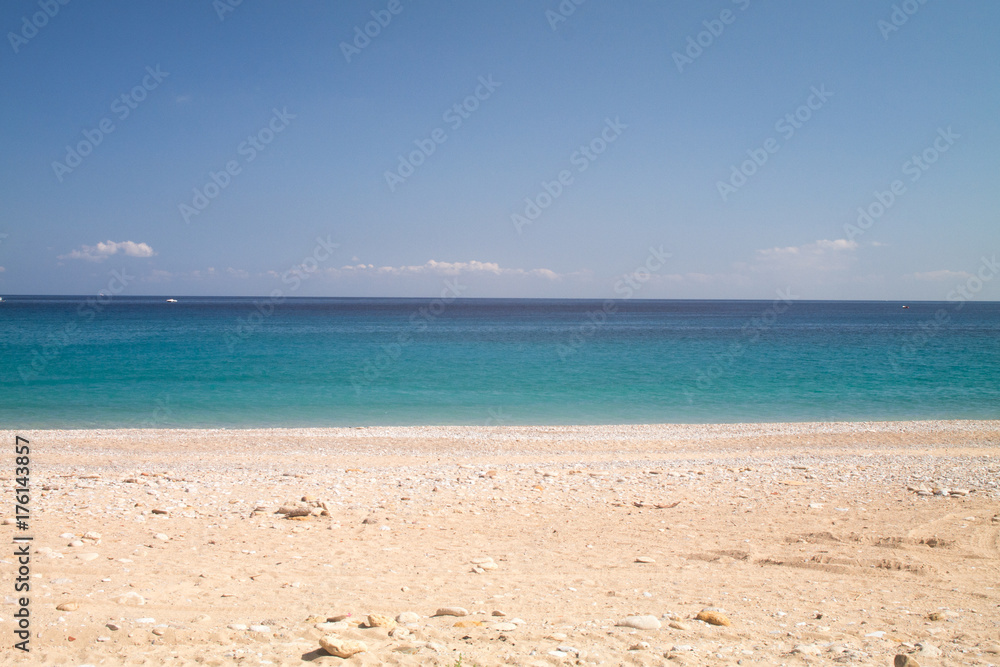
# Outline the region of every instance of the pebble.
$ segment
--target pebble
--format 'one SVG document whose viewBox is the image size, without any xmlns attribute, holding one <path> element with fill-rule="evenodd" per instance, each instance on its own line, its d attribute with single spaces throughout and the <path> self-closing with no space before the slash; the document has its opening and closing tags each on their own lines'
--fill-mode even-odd
<svg viewBox="0 0 1000 667">
<path fill-rule="evenodd" d="M 731 626 L 731 622 L 728 617 L 721 613 L 713 611 L 702 611 L 697 614 L 696 619 L 716 626 Z"/>
<path fill-rule="evenodd" d="M 438 609 L 434 615 L 435 616 L 454 616 L 459 617 L 466 616 L 470 613 L 464 608 L 455 606 L 457 607 L 443 607 Z"/>
<path fill-rule="evenodd" d="M 396 616 L 396 622 L 403 624 L 418 623 L 420 620 L 420 615 L 416 613 L 411 611 L 402 612 Z"/>
<path fill-rule="evenodd" d="M 244 631 L 248 630 L 248 626 L 244 624 L 238 624 L 234 623 L 227 626 L 229 630 L 240 631 Z"/>
<path fill-rule="evenodd" d="M 692 628 L 690 626 L 684 623 L 677 621 L 671 621 L 668 623 L 668 627 L 679 630 L 684 631 L 688 631 Z"/>
<path fill-rule="evenodd" d="M 77 611 L 80 607 L 80 603 L 73 601 L 59 604 L 56 608 L 59 611 Z"/>
<path fill-rule="evenodd" d="M 636 563 L 649 564 L 655 564 L 656 562 L 654 558 L 650 557 L 637 557 L 635 560 Z"/>
<path fill-rule="evenodd" d="M 77 558 L 84 561 L 91 561 L 97 559 L 99 556 L 99 554 L 90 552 L 92 553 L 87 553 L 77 554 Z"/>
<path fill-rule="evenodd" d="M 513 623 L 507 622 L 501 622 L 493 625 L 493 629 L 498 631 L 505 632 L 509 632 L 517 630 L 518 625 Z"/>
<path fill-rule="evenodd" d="M 628 627 L 641 630 L 657 630 L 661 628 L 661 623 L 654 615 L 636 615 L 628 616 L 616 624 L 621 627 Z"/>
<path fill-rule="evenodd" d="M 110 630 L 113 631 L 119 631 L 121 626 L 116 623 L 112 622 L 108 622 L 105 627 Z"/>
<path fill-rule="evenodd" d="M 391 629 L 396 627 L 396 621 L 387 616 L 379 614 L 369 614 L 367 617 L 367 625 L 369 628 L 382 627 Z"/>
<path fill-rule="evenodd" d="M 154 628 L 151 633 L 157 636 L 162 636 L 165 634 L 165 630 L 161 628 Z"/>
<path fill-rule="evenodd" d="M 919 662 L 910 656 L 903 654 L 897 654 L 894 659 L 893 663 L 894 667 L 920 667 Z"/>
<path fill-rule="evenodd" d="M 630 646 L 629 649 L 631 651 L 646 650 L 650 648 L 650 644 L 647 642 L 640 642 Z"/>
<path fill-rule="evenodd" d="M 320 646 L 330 654 L 336 657 L 345 658 L 349 658 L 355 654 L 367 651 L 367 646 L 364 642 L 360 641 L 344 639 L 333 635 L 328 635 L 323 637 L 319 640 Z"/>
<path fill-rule="evenodd" d="M 155 539 L 163 541 L 169 541 L 170 537 L 163 533 L 156 533 L 154 536 Z"/>
<path fill-rule="evenodd" d="M 258 624 L 248 626 L 251 632 L 266 633 L 272 632 L 270 626 L 266 625 Z"/>
</svg>

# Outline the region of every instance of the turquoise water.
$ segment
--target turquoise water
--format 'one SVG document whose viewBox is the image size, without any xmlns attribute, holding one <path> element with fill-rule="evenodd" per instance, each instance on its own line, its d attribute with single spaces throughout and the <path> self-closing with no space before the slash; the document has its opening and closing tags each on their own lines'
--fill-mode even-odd
<svg viewBox="0 0 1000 667">
<path fill-rule="evenodd" d="M 286 299 L 182 298 L 174 305 L 161 298 L 116 298 L 108 304 L 87 297 L 6 297 L 0 305 L 0 422 L 3 428 L 316 426 L 390 424 L 556 424 L 1000 418 L 1000 303 L 928 303 L 858 302 L 502 300 L 338 299 Z"/>
</svg>

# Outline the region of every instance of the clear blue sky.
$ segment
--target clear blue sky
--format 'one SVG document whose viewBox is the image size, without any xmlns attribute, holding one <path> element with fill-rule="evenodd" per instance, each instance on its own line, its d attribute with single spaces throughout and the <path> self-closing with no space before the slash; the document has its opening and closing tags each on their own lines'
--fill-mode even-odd
<svg viewBox="0 0 1000 667">
<path fill-rule="evenodd" d="M 804 299 L 942 299 L 962 285 L 976 298 L 1000 300 L 1000 275 L 986 260 L 1000 253 L 1000 3 L 953 0 L 807 2 L 750 0 L 676 3 L 573 0 L 536 2 L 244 2 L 221 13 L 228 0 L 172 3 L 9 0 L 0 5 L 0 85 L 3 91 L 0 162 L 0 294 L 92 294 L 110 287 L 122 294 L 342 296 L 435 296 L 456 280 L 462 296 L 613 297 L 622 276 L 639 270 L 631 296 L 645 298 L 772 298 L 779 288 Z M 855 229 L 859 207 L 881 214 Z M 367 28 L 377 35 L 344 50 L 374 20 Z"/>
</svg>

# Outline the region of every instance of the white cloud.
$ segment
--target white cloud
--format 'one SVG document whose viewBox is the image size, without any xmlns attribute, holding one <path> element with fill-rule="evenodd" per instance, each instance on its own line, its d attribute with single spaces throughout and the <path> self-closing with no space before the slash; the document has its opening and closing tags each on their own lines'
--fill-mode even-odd
<svg viewBox="0 0 1000 667">
<path fill-rule="evenodd" d="M 962 271 L 942 270 L 926 272 L 919 272 L 903 276 L 907 279 L 923 281 L 941 281 L 945 280 L 954 281 L 964 281 L 972 277 L 972 274 Z"/>
<path fill-rule="evenodd" d="M 245 270 L 241 269 L 234 269 L 233 267 L 229 267 L 225 270 L 230 276 L 241 279 L 246 279 L 250 277 L 250 273 Z"/>
<path fill-rule="evenodd" d="M 194 270 L 189 273 L 190 277 L 196 280 L 209 279 L 217 277 L 219 275 L 214 267 L 209 267 L 205 270 Z"/>
<path fill-rule="evenodd" d="M 372 264 L 348 264 L 332 271 L 343 273 L 357 273 L 381 275 L 404 276 L 434 275 L 441 276 L 456 276 L 462 274 L 482 274 L 487 273 L 499 276 L 534 276 L 551 280 L 558 280 L 561 276 L 557 273 L 549 269 L 505 269 L 495 262 L 482 262 L 475 260 L 464 262 L 439 262 L 433 259 L 423 264 L 407 266 L 376 266 Z"/>
<path fill-rule="evenodd" d="M 115 242 L 110 240 L 106 242 L 99 242 L 94 246 L 83 245 L 80 249 L 74 250 L 65 255 L 59 255 L 57 259 L 81 259 L 86 261 L 101 262 L 120 252 L 127 256 L 141 258 L 147 258 L 156 255 L 155 251 L 146 243 L 138 243 L 131 241 Z"/>
<path fill-rule="evenodd" d="M 860 246 L 856 241 L 844 239 L 820 240 L 799 246 L 779 247 L 757 250 L 753 269 L 758 270 L 775 270 L 788 269 L 818 271 L 825 271 L 846 269 L 855 260 L 854 251 Z"/>
<path fill-rule="evenodd" d="M 481 275 L 486 274 L 498 276 L 519 276 L 536 277 L 554 281 L 563 279 L 564 275 L 545 268 L 533 269 L 505 268 L 494 262 L 482 262 L 475 260 L 464 262 L 445 262 L 430 260 L 421 265 L 382 266 L 360 263 L 327 270 L 329 274 L 338 275 L 401 276 L 412 276 L 429 275 L 434 276 Z"/>
</svg>

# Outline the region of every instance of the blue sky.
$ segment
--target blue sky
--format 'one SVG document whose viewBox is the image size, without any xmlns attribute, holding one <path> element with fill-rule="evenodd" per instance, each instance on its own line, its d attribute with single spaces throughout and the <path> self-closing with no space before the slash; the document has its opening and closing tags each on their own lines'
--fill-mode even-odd
<svg viewBox="0 0 1000 667">
<path fill-rule="evenodd" d="M 0 7 L 0 85 L 3 91 L 0 163 L 0 294 L 90 294 L 109 289 L 128 295 L 435 296 L 449 288 L 466 297 L 614 297 L 622 277 L 631 277 L 636 298 L 773 298 L 778 290 L 816 299 L 943 299 L 960 287 L 976 299 L 1000 299 L 995 256 L 1000 254 L 1000 4 L 983 1 L 849 1 L 830 3 L 749 0 L 675 3 L 554 0 L 510 3 L 261 1 L 107 2 L 9 0 Z"/>
</svg>

